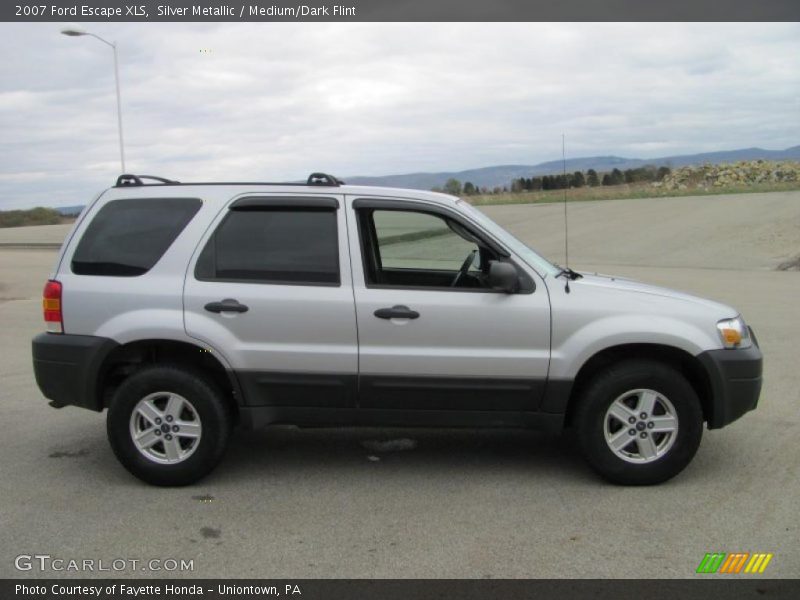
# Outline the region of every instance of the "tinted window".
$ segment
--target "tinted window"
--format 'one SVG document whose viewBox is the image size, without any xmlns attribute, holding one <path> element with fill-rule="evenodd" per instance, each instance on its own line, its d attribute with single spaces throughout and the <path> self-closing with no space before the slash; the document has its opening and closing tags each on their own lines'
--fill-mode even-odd
<svg viewBox="0 0 800 600">
<path fill-rule="evenodd" d="M 200 199 L 174 198 L 170 199 L 144 199 L 114 200 L 103 206 L 90 223 L 78 245 L 72 260 L 72 272 L 82 275 L 135 276 L 145 273 L 154 266 L 201 207 Z"/>
<path fill-rule="evenodd" d="M 211 279 L 241 281 L 339 284 L 338 246 L 336 214 L 334 210 L 305 208 L 281 209 L 231 211 L 210 239 L 199 257 L 195 272 L 198 279 Z"/>
</svg>

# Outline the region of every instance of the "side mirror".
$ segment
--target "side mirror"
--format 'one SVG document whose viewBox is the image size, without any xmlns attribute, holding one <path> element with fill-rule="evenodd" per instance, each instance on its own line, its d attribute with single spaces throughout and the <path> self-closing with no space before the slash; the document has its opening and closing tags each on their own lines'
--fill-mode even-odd
<svg viewBox="0 0 800 600">
<path fill-rule="evenodd" d="M 492 289 L 499 290 L 509 294 L 517 292 L 520 286 L 519 275 L 514 265 L 508 263 L 496 261 L 490 262 L 489 277 L 489 283 Z"/>
</svg>

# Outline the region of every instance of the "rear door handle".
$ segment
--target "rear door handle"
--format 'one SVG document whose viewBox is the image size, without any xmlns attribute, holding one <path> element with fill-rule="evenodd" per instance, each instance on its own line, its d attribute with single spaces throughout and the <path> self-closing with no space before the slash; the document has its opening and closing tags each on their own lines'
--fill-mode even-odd
<svg viewBox="0 0 800 600">
<path fill-rule="evenodd" d="M 417 319 L 420 315 L 418 312 L 410 309 L 406 306 L 402 305 L 397 305 L 390 308 L 382 308 L 375 311 L 374 315 L 379 318 L 384 319 L 391 319 L 395 318 L 408 319 Z"/>
<path fill-rule="evenodd" d="M 243 313 L 248 311 L 249 307 L 240 303 L 235 299 L 228 298 L 218 302 L 213 302 L 207 303 L 204 307 L 207 311 L 216 313 L 227 312 L 232 312 Z"/>
</svg>

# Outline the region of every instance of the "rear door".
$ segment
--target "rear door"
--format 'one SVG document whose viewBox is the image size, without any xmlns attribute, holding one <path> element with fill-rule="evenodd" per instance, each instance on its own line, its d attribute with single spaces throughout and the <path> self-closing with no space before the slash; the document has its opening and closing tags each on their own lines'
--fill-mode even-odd
<svg viewBox="0 0 800 600">
<path fill-rule="evenodd" d="M 185 325 L 187 334 L 207 344 L 225 357 L 238 375 L 248 406 L 317 407 L 354 407 L 357 370 L 357 337 L 345 219 L 341 195 L 303 196 L 261 194 L 235 199 L 216 219 L 195 252 L 187 273 L 184 292 Z"/>
</svg>

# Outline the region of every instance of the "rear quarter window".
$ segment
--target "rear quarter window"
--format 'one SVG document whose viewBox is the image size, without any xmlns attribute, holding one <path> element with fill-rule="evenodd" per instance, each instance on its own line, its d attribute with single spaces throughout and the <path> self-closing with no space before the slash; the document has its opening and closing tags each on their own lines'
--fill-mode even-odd
<svg viewBox="0 0 800 600">
<path fill-rule="evenodd" d="M 73 256 L 71 266 L 73 273 L 83 275 L 130 277 L 144 274 L 155 265 L 198 211 L 202 203 L 198 198 L 151 198 L 139 199 L 114 200 L 104 205 L 93 218 L 80 240 Z"/>
</svg>

